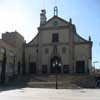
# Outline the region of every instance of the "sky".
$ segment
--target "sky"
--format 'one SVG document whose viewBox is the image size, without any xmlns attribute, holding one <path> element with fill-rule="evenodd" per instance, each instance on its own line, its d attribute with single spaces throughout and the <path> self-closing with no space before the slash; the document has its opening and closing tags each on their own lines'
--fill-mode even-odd
<svg viewBox="0 0 100 100">
<path fill-rule="evenodd" d="M 38 32 L 37 28 L 39 27 L 40 23 L 40 15 L 41 9 L 46 9 L 47 14 L 47 19 L 49 19 L 52 17 L 53 17 L 54 12 L 53 10 L 56 5 L 58 6 L 58 16 L 68 21 L 70 17 L 71 19 L 72 17 L 72 23 L 76 25 L 76 27 L 77 33 L 86 39 L 88 39 L 89 34 L 92 38 L 93 44 L 92 56 L 93 62 L 97 61 L 99 62 L 94 65 L 98 68 L 100 68 L 100 0 L 0 0 L 0 36 L 1 38 L 1 34 L 8 31 L 8 32 L 17 31 L 22 35 L 23 35 L 26 41 L 27 42 L 31 41 L 36 35 Z"/>
</svg>

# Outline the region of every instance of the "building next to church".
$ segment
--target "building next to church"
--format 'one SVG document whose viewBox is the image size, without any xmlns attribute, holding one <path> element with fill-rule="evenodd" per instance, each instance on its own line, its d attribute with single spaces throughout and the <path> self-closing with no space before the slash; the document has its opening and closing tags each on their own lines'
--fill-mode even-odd
<svg viewBox="0 0 100 100">
<path fill-rule="evenodd" d="M 26 43 L 25 50 L 26 68 L 29 73 L 56 73 L 55 60 L 57 60 L 58 66 L 57 71 L 60 73 L 88 73 L 91 68 L 92 58 L 92 44 L 91 37 L 87 40 L 83 38 L 77 33 L 75 25 L 73 24 L 71 19 L 68 21 L 67 21 L 63 19 L 58 16 L 58 9 L 56 6 L 54 9 L 54 15 L 51 19 L 47 20 L 46 15 L 46 10 L 42 10 L 40 16 L 40 25 L 38 28 L 38 33 L 34 39 L 27 44 Z"/>
<path fill-rule="evenodd" d="M 23 45 L 25 42 L 24 37 L 20 35 L 17 31 L 13 32 L 7 32 L 2 34 L 2 39 L 0 39 L 0 81 L 2 80 L 2 76 L 6 78 L 3 79 L 7 81 L 14 76 L 20 74 L 18 73 L 22 73 L 22 66 L 21 68 L 22 61 Z M 5 53 L 6 59 L 5 63 L 6 63 L 4 67 L 3 65 L 4 55 Z"/>
<path fill-rule="evenodd" d="M 0 41 L 0 76 L 1 78 L 2 68 L 3 56 L 5 49 L 6 51 L 6 63 L 5 76 L 8 78 L 14 75 L 15 74 L 30 74 L 28 73 L 35 74 L 52 74 L 57 72 L 62 73 L 88 73 L 92 66 L 92 44 L 91 37 L 87 40 L 83 38 L 77 33 L 75 25 L 73 24 L 71 19 L 68 21 L 67 21 L 63 19 L 58 16 L 58 9 L 56 6 L 54 9 L 54 15 L 51 19 L 47 20 L 46 14 L 46 10 L 42 10 L 40 16 L 40 25 L 38 28 L 38 32 L 35 38 L 33 38 L 33 40 L 28 43 L 26 43 L 23 36 L 22 36 L 17 32 L 7 32 L 2 34 L 2 38 Z"/>
</svg>

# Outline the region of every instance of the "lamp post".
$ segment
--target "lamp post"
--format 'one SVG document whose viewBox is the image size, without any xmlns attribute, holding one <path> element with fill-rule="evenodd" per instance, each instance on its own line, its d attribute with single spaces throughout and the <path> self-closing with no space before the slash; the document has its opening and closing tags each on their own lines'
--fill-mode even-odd
<svg viewBox="0 0 100 100">
<path fill-rule="evenodd" d="M 59 59 L 56 58 L 53 63 L 53 67 L 57 68 L 56 69 L 56 89 L 58 89 L 58 80 L 57 82 L 58 78 L 58 67 L 61 67 L 61 61 L 60 63 Z"/>
</svg>

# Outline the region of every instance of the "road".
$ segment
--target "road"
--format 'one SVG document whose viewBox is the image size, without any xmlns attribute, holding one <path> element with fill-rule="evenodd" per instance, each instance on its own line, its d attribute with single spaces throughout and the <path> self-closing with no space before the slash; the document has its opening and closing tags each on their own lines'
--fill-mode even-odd
<svg viewBox="0 0 100 100">
<path fill-rule="evenodd" d="M 0 100 L 100 100 L 100 89 L 56 89 L 58 90 L 54 89 L 46 89 L 40 88 L 42 89 L 38 88 L 22 88 L 18 89 L 14 89 L 10 90 L 0 91 Z"/>
</svg>

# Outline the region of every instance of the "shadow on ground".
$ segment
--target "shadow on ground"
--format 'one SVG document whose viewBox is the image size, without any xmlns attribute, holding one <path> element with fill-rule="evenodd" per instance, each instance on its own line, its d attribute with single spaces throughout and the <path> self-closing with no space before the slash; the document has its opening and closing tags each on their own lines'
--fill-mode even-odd
<svg viewBox="0 0 100 100">
<path fill-rule="evenodd" d="M 27 82 L 31 81 L 30 80 L 29 76 L 19 76 L 15 79 L 9 80 L 8 82 L 4 84 L 0 84 L 0 92 L 5 91 L 12 90 L 19 89 L 23 90 L 21 89 L 27 87 Z"/>
</svg>

